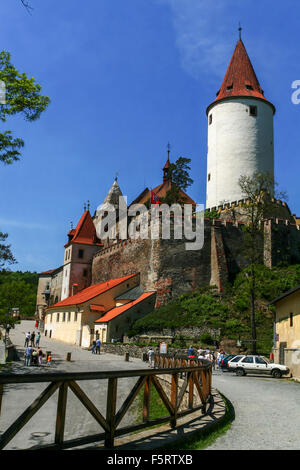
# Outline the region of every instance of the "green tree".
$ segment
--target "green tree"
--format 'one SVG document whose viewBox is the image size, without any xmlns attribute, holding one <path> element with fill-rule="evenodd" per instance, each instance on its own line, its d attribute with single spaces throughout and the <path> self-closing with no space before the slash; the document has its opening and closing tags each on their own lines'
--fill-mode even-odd
<svg viewBox="0 0 300 470">
<path fill-rule="evenodd" d="M 256 355 L 256 344 L 257 340 L 256 327 L 255 307 L 256 295 L 256 273 L 255 266 L 262 263 L 268 247 L 264 244 L 264 236 L 262 220 L 267 216 L 271 214 L 274 207 L 272 200 L 272 195 L 283 199 L 287 196 L 283 193 L 278 193 L 277 189 L 277 185 L 272 175 L 268 173 L 257 172 L 252 176 L 242 175 L 239 180 L 239 185 L 241 189 L 243 197 L 246 201 L 242 207 L 242 211 L 248 222 L 243 228 L 244 234 L 243 253 L 248 263 L 248 267 L 244 272 L 249 285 L 250 301 L 251 341 L 252 339 L 252 353 Z"/>
<path fill-rule="evenodd" d="M 18 114 L 22 114 L 27 121 L 34 121 L 38 119 L 43 111 L 46 109 L 50 101 L 49 97 L 40 95 L 41 87 L 33 78 L 28 78 L 25 73 L 21 73 L 12 65 L 10 53 L 3 50 L 0 54 L 0 80 L 5 86 L 5 97 L 2 96 L 0 107 L 0 120 L 5 123 L 8 117 Z M 0 161 L 6 164 L 10 164 L 19 159 L 20 155 L 20 150 L 24 145 L 24 141 L 20 138 L 14 138 L 10 129 L 0 133 Z"/>
<path fill-rule="evenodd" d="M 6 323 L 12 324 L 16 322 L 16 318 L 12 316 L 12 308 L 19 308 L 20 313 L 21 317 L 33 317 L 35 310 L 36 290 L 28 283 L 23 280 L 7 282 L 0 284 L 0 325 L 5 327 Z"/>
<path fill-rule="evenodd" d="M 183 157 L 179 157 L 175 163 L 171 163 L 169 167 L 167 175 L 172 181 L 176 186 L 184 191 L 193 184 L 193 180 L 189 177 L 189 172 L 191 169 L 189 165 L 191 161 L 191 159 Z"/>
<path fill-rule="evenodd" d="M 191 161 L 191 159 L 183 157 L 179 157 L 175 163 L 171 163 L 168 169 L 167 176 L 171 181 L 171 187 L 166 193 L 165 198 L 161 201 L 166 204 L 171 205 L 174 203 L 185 203 L 185 198 L 180 191 L 185 191 L 189 186 L 193 184 L 193 179 L 189 175 L 190 168 L 189 164 Z"/>
<path fill-rule="evenodd" d="M 7 238 L 8 234 L 0 232 L 0 264 L 0 268 L 4 268 L 2 267 L 7 263 L 12 264 L 16 262 L 14 257 L 10 249 L 10 245 L 4 244 L 6 243 L 1 243 L 2 242 L 4 242 Z"/>
</svg>

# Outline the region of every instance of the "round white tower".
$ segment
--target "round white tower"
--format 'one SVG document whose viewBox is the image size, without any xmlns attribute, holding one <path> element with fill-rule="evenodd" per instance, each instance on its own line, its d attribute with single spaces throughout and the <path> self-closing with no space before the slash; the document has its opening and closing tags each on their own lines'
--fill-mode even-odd
<svg viewBox="0 0 300 470">
<path fill-rule="evenodd" d="M 273 116 L 275 112 L 275 106 L 265 98 L 241 38 L 237 44 L 222 84 L 215 101 L 207 107 L 208 126 L 207 173 L 207 184 L 206 207 L 210 208 L 240 200 L 243 196 L 239 184 L 239 178 L 243 175 L 251 176 L 256 172 L 267 172 L 274 176 Z"/>
</svg>

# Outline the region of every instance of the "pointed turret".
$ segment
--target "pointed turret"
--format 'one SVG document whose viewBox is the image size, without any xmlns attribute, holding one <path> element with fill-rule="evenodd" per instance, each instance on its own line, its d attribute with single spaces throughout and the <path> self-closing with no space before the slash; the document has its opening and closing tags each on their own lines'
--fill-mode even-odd
<svg viewBox="0 0 300 470">
<path fill-rule="evenodd" d="M 243 42 L 240 38 L 237 43 L 233 54 L 221 86 L 214 101 L 207 109 L 207 114 L 210 109 L 215 103 L 225 99 L 239 97 L 245 97 L 256 98 L 264 101 L 272 106 L 274 112 L 275 114 L 275 106 L 265 98 L 263 89 L 261 87 Z"/>
<path fill-rule="evenodd" d="M 109 204 L 113 205 L 117 210 L 119 206 L 119 197 L 123 197 L 123 195 L 119 185 L 116 177 L 113 184 L 110 189 L 102 205 L 102 210 L 105 206 L 105 205 Z"/>
<path fill-rule="evenodd" d="M 212 208 L 238 201 L 244 198 L 239 182 L 241 176 L 247 176 L 251 177 L 258 172 L 274 175 L 274 155 L 273 118 L 275 111 L 274 105 L 266 99 L 248 55 L 240 35 L 221 86 L 216 98 L 207 108 L 208 122 L 207 182 L 206 208 Z"/>
</svg>

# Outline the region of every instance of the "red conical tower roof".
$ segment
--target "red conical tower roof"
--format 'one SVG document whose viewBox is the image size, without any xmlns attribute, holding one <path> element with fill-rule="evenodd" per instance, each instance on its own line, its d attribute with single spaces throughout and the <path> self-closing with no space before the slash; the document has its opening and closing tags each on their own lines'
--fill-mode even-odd
<svg viewBox="0 0 300 470">
<path fill-rule="evenodd" d="M 70 238 L 69 242 L 65 246 L 66 248 L 71 242 L 74 243 L 84 244 L 91 245 L 97 245 L 101 246 L 100 240 L 97 239 L 96 230 L 91 216 L 89 210 L 85 210 L 80 220 L 75 229 L 70 230 L 69 234 L 68 234 Z"/>
<path fill-rule="evenodd" d="M 266 102 L 272 106 L 275 113 L 275 106 L 264 97 L 264 93 L 260 85 L 250 60 L 244 45 L 240 38 L 236 46 L 226 73 L 220 89 L 215 100 L 207 109 L 207 112 L 211 106 L 220 101 L 228 98 L 241 97 L 257 98 Z"/>
</svg>

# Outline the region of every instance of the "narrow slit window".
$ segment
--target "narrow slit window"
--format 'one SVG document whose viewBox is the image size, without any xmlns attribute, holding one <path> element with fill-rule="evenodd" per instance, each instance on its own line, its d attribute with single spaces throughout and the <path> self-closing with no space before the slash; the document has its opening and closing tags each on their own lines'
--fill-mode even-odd
<svg viewBox="0 0 300 470">
<path fill-rule="evenodd" d="M 208 176 L 208 180 L 209 182 L 211 178 L 211 174 L 209 172 Z"/>
<path fill-rule="evenodd" d="M 249 109 L 249 115 L 252 116 L 257 116 L 257 106 L 250 106 Z"/>
<path fill-rule="evenodd" d="M 210 114 L 209 117 L 209 125 L 212 124 L 212 114 Z"/>
<path fill-rule="evenodd" d="M 293 327 L 293 313 L 290 313 L 290 327 Z"/>
</svg>

